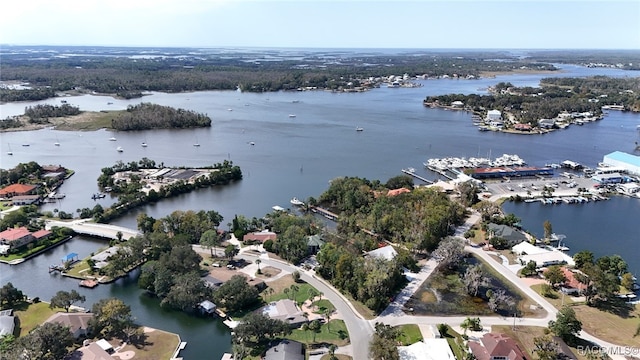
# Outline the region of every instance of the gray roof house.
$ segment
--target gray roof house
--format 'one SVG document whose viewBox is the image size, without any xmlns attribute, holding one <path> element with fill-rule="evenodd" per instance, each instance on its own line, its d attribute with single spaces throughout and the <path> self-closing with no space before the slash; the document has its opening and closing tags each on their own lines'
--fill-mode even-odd
<svg viewBox="0 0 640 360">
<path fill-rule="evenodd" d="M 325 244 L 325 242 L 320 235 L 309 235 L 311 236 L 307 236 L 307 240 L 308 252 L 311 254 L 315 254 L 320 250 L 321 246 Z"/>
<path fill-rule="evenodd" d="M 290 325 L 296 327 L 308 321 L 304 315 L 303 311 L 297 306 L 295 302 L 289 299 L 281 299 L 262 308 L 262 313 L 268 316 L 272 319 L 277 319 L 286 322 Z"/>
<path fill-rule="evenodd" d="M 89 325 L 88 327 L 89 320 L 93 317 L 93 313 L 67 313 L 59 312 L 49 317 L 44 323 L 59 323 L 64 326 L 69 327 L 70 331 L 74 338 L 78 338 L 82 336 L 87 336 L 89 329 Z"/>
<path fill-rule="evenodd" d="M 524 233 L 512 227 L 505 225 L 500 225 L 493 223 L 488 223 L 488 231 L 491 237 L 497 237 L 502 238 L 509 242 L 509 247 L 522 242 L 528 240 Z"/>
<path fill-rule="evenodd" d="M 265 355 L 264 360 L 303 360 L 305 359 L 303 347 L 301 343 L 291 340 L 284 340 L 275 345 L 268 349 Z"/>
</svg>

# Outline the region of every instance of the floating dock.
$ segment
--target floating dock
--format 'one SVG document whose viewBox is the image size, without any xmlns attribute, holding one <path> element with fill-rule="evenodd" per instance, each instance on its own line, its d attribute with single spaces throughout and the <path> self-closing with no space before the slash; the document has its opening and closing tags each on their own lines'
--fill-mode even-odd
<svg viewBox="0 0 640 360">
<path fill-rule="evenodd" d="M 429 184 L 433 184 L 434 182 L 423 177 L 418 175 L 411 171 L 406 169 L 402 169 L 401 171 L 406 174 L 422 181 Z"/>
<path fill-rule="evenodd" d="M 98 281 L 97 281 L 93 279 L 86 279 L 79 282 L 79 286 L 89 288 L 93 288 L 97 286 L 99 284 Z"/>
</svg>

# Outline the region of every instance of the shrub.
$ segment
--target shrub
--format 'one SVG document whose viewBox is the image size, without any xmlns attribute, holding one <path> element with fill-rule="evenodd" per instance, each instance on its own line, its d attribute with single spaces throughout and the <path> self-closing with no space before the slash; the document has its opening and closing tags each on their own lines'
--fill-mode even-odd
<svg viewBox="0 0 640 360">
<path fill-rule="evenodd" d="M 437 328 L 439 332 L 442 337 L 446 337 L 448 332 L 448 326 L 445 324 L 439 324 L 438 323 Z"/>
<path fill-rule="evenodd" d="M 263 244 L 263 247 L 266 251 L 271 252 L 273 252 L 273 247 L 274 243 L 273 240 L 269 239 L 270 240 L 266 240 Z"/>
</svg>

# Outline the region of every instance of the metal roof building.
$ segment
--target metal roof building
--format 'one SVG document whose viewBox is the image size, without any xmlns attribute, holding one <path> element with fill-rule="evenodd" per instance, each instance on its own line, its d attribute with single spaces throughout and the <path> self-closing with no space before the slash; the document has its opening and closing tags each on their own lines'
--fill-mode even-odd
<svg viewBox="0 0 640 360">
<path fill-rule="evenodd" d="M 605 155 L 603 159 L 603 163 L 610 166 L 620 167 L 625 169 L 629 174 L 640 175 L 640 156 L 637 156 L 619 151 L 615 151 L 615 152 Z"/>
</svg>

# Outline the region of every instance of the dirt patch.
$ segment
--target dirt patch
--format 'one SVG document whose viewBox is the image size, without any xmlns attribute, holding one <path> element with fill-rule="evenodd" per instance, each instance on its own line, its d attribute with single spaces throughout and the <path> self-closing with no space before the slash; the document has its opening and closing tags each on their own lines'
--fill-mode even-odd
<svg viewBox="0 0 640 360">
<path fill-rule="evenodd" d="M 293 277 L 287 276 L 285 276 L 273 281 L 272 281 L 268 283 L 268 287 L 272 288 L 275 294 L 281 293 L 285 290 L 284 289 L 288 288 L 295 283 L 292 278 Z"/>
<path fill-rule="evenodd" d="M 24 116 L 20 116 L 16 119 L 22 123 L 21 127 L 5 129 L 1 129 L 0 132 L 25 131 L 29 131 L 47 128 L 53 128 L 57 130 L 82 131 L 91 131 L 103 128 L 111 128 L 111 120 L 116 117 L 117 117 L 120 111 L 103 111 L 99 112 L 83 112 L 77 115 L 66 117 L 49 118 L 47 123 L 37 124 L 30 123 L 28 117 Z"/>
<path fill-rule="evenodd" d="M 256 277 L 264 280 L 267 281 L 276 276 L 282 272 L 282 270 L 274 267 L 266 266 L 268 267 L 265 267 L 261 268 L 261 274 L 256 274 Z"/>
</svg>

